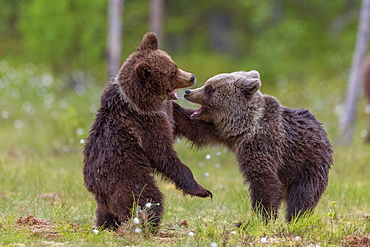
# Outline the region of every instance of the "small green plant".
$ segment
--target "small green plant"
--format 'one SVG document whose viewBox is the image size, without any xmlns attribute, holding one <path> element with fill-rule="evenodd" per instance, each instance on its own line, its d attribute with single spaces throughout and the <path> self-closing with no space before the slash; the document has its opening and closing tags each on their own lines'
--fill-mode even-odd
<svg viewBox="0 0 370 247">
<path fill-rule="evenodd" d="M 327 216 L 333 221 L 337 220 L 339 216 L 338 217 L 337 207 L 337 203 L 336 201 L 332 201 L 329 203 L 328 212 Z"/>
</svg>

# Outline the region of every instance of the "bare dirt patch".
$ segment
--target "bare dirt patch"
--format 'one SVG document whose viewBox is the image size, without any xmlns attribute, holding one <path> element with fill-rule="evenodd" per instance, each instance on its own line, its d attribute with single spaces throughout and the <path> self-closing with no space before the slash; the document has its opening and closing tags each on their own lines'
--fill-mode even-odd
<svg viewBox="0 0 370 247">
<path fill-rule="evenodd" d="M 29 216 L 23 217 L 18 218 L 16 222 L 13 226 L 16 229 L 24 229 L 29 231 L 35 234 L 42 234 L 46 236 L 47 238 L 51 238 L 52 239 L 60 237 L 60 233 L 56 231 L 55 225 L 46 219 L 40 218 L 36 218 L 34 215 L 30 214 Z"/>
<path fill-rule="evenodd" d="M 370 235 L 364 235 L 360 236 L 353 234 L 346 236 L 340 241 L 341 245 L 347 247 L 370 247 Z"/>
</svg>

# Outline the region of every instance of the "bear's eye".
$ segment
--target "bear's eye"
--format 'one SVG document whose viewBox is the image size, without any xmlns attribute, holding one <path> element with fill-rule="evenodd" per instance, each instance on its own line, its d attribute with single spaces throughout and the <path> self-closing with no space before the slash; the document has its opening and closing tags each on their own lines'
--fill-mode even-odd
<svg viewBox="0 0 370 247">
<path fill-rule="evenodd" d="M 211 86 L 206 86 L 205 89 L 204 88 L 206 94 L 211 94 L 213 90 Z"/>
<path fill-rule="evenodd" d="M 175 72 L 171 73 L 170 77 L 171 79 L 175 79 L 177 75 L 177 74 L 178 73 Z"/>
</svg>

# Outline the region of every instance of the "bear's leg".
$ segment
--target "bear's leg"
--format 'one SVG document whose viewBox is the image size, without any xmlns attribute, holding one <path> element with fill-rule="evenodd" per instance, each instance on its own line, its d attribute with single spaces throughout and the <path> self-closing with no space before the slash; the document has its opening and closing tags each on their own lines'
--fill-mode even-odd
<svg viewBox="0 0 370 247">
<path fill-rule="evenodd" d="M 277 217 L 278 210 L 280 206 L 282 197 L 282 194 L 279 183 L 271 184 L 266 184 L 262 181 L 250 180 L 250 195 L 252 203 L 252 207 L 254 211 L 259 213 L 267 223 L 270 219 L 275 220 Z"/>
<path fill-rule="evenodd" d="M 105 228 L 109 228 L 113 230 L 118 228 L 120 224 L 118 217 L 114 216 L 114 215 L 103 210 L 102 210 L 98 207 L 96 215 L 97 221 L 97 226 Z"/>
<path fill-rule="evenodd" d="M 312 173 L 311 175 L 305 175 L 298 178 L 292 183 L 290 185 L 287 192 L 287 199 L 286 197 L 287 205 L 287 210 L 286 219 L 289 223 L 293 218 L 298 217 L 305 213 L 312 213 L 320 199 L 322 194 L 326 187 L 328 182 L 327 175 L 318 177 Z"/>
<path fill-rule="evenodd" d="M 130 179 L 124 179 L 115 185 L 118 189 L 111 195 L 111 202 L 109 206 L 111 212 L 118 217 L 120 222 L 125 222 L 131 218 L 135 217 L 137 216 L 131 214 L 139 209 L 141 209 L 137 213 L 142 223 L 146 227 L 153 232 L 155 232 L 161 220 L 163 209 L 163 196 L 156 184 L 154 177 L 149 173 L 147 169 L 143 168 L 141 170 L 137 169 L 134 174 L 127 168 L 127 174 L 131 174 Z"/>
<path fill-rule="evenodd" d="M 283 186 L 279 179 L 277 174 L 274 171 L 273 166 L 268 167 L 268 163 L 265 161 L 256 162 L 256 161 L 251 164 L 241 166 L 241 170 L 250 186 L 249 187 L 251 201 L 253 210 L 261 214 L 267 223 L 270 219 L 275 220 L 282 200 Z"/>
<path fill-rule="evenodd" d="M 161 192 L 157 186 L 156 185 L 154 180 L 151 186 L 146 186 L 139 200 L 139 204 L 145 216 L 142 217 L 147 217 L 147 219 L 142 219 L 147 222 L 143 222 L 144 224 L 147 223 L 150 231 L 154 233 L 156 232 L 160 223 L 162 216 L 164 208 L 163 203 L 163 196 Z"/>
<path fill-rule="evenodd" d="M 209 122 L 210 123 L 200 120 L 195 120 L 190 118 L 190 115 L 195 112 L 195 110 L 182 108 L 182 107 L 173 101 L 171 101 L 173 108 L 173 117 L 175 121 L 174 127 L 174 133 L 176 137 L 184 137 L 188 139 L 198 146 L 214 144 L 218 144 L 223 143 L 218 139 L 220 139 L 217 135 L 217 131 L 216 131 L 213 123 Z"/>
<path fill-rule="evenodd" d="M 176 185 L 177 189 L 181 190 L 185 193 L 193 196 L 202 197 L 212 197 L 212 193 L 198 184 L 198 183 L 194 178 L 193 174 L 189 167 L 182 163 L 178 157 L 177 158 L 177 153 L 173 150 L 172 143 L 161 143 L 162 148 L 161 149 L 162 152 L 158 154 L 153 165 L 157 172 L 161 173 L 164 176 L 172 181 Z"/>
<path fill-rule="evenodd" d="M 122 184 L 116 184 L 116 190 L 112 192 L 109 205 L 108 204 L 110 215 L 112 215 L 113 216 L 112 221 L 119 223 L 115 224 L 117 229 L 120 225 L 120 224 L 126 222 L 132 217 L 132 213 L 133 209 L 132 208 L 134 204 L 134 197 L 133 192 L 125 191 L 124 187 L 122 187 Z M 109 216 L 108 213 L 106 216 L 110 217 Z"/>
<path fill-rule="evenodd" d="M 109 209 L 108 208 L 105 203 L 101 203 L 103 202 L 97 200 L 96 222 L 96 223 L 98 227 L 106 228 L 109 228 L 113 230 L 118 228 L 120 224 L 119 218 L 110 213 Z"/>
</svg>

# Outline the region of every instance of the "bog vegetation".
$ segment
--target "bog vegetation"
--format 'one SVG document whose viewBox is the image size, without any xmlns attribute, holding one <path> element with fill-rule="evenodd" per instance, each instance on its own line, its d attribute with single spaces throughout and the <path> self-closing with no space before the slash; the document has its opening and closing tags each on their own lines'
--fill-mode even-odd
<svg viewBox="0 0 370 247">
<path fill-rule="evenodd" d="M 349 146 L 334 146 L 334 164 L 330 173 L 329 185 L 313 215 L 287 225 L 281 216 L 276 222 L 266 225 L 251 211 L 248 192 L 233 156 L 222 147 L 197 150 L 184 140 L 176 142 L 175 147 L 181 160 L 191 168 L 197 181 L 215 194 L 213 200 L 184 196 L 171 184 L 158 180 L 165 197 L 165 214 L 159 233 L 154 236 L 150 235 L 133 220 L 118 232 L 101 231 L 94 228 L 95 201 L 83 186 L 82 171 L 82 148 L 99 103 L 100 94 L 106 83 L 105 67 L 106 2 L 97 0 L 39 1 L 19 1 L 5 0 L 0 3 L 1 58 L 0 63 L 0 245 L 15 246 L 238 246 L 307 246 L 370 245 L 370 184 L 368 180 L 370 169 L 370 147 L 364 144 L 363 137 L 366 133 L 368 118 L 365 113 L 365 102 L 361 98 L 356 125 L 354 142 Z M 195 4 L 178 0 L 166 2 L 166 8 L 172 9 L 166 13 L 164 49 L 168 51 L 179 66 L 197 75 L 199 86 L 209 77 L 222 72 L 257 69 L 261 72 L 262 92 L 276 96 L 285 106 L 309 108 L 323 124 L 334 145 L 338 134 L 338 117 L 341 113 L 355 38 L 358 7 L 357 1 L 263 1 L 232 1 L 199 1 Z M 129 1 L 125 2 L 125 32 L 123 57 L 130 53 L 147 30 L 148 6 L 145 0 Z M 222 45 L 225 40 L 215 42 L 218 31 L 226 31 L 221 37 L 232 37 L 232 44 Z M 178 103 L 185 107 L 198 107 L 181 99 Z M 226 26 L 216 23 L 220 12 Z M 246 222 L 240 229 L 234 225 L 241 221 Z"/>
</svg>

